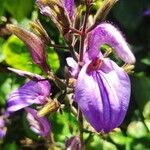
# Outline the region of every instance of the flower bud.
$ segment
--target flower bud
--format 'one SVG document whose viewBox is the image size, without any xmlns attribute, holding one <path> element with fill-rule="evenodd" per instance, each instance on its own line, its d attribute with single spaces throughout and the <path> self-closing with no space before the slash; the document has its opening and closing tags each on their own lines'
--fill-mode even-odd
<svg viewBox="0 0 150 150">
<path fill-rule="evenodd" d="M 26 77 L 34 81 L 38 81 L 40 78 L 40 80 L 44 80 L 45 79 L 41 76 L 37 74 L 32 73 L 30 72 L 17 69 L 8 67 L 7 69 L 19 75 L 20 76 Z"/>
<path fill-rule="evenodd" d="M 105 0 L 103 3 L 102 7 L 99 9 L 95 16 L 94 20 L 94 24 L 91 29 L 92 29 L 97 26 L 97 25 L 103 21 L 108 14 L 111 9 L 118 0 Z"/>
<path fill-rule="evenodd" d="M 37 0 L 36 2 L 38 6 L 40 9 L 41 13 L 47 16 L 49 16 L 56 25 L 57 27 L 63 35 L 64 35 L 69 32 L 69 28 L 71 23 L 68 15 L 67 14 L 66 9 L 65 11 L 64 5 L 61 1 L 55 0 Z"/>
<path fill-rule="evenodd" d="M 45 46 L 43 40 L 39 37 L 33 33 L 22 28 L 11 24 L 9 24 L 8 23 L 7 28 L 10 32 L 14 34 L 24 42 L 28 48 L 30 53 L 31 53 L 32 59 L 34 63 L 38 65 L 46 72 L 48 72 L 50 70 L 46 61 L 47 57 L 46 51 L 45 50 Z"/>
<path fill-rule="evenodd" d="M 38 20 L 34 22 L 30 22 L 30 25 L 33 30 L 33 33 L 34 31 L 36 35 L 37 34 L 40 38 L 41 36 L 41 40 L 42 38 L 46 44 L 50 44 L 51 40 L 48 34 L 39 21 L 40 20 Z"/>
<path fill-rule="evenodd" d="M 39 109 L 38 116 L 41 117 L 42 117 L 49 113 L 56 112 L 60 107 L 60 103 L 56 100 L 50 100 L 49 102 L 45 104 L 43 108 L 40 110 Z"/>
<path fill-rule="evenodd" d="M 81 144 L 80 140 L 78 136 L 74 136 L 69 138 L 66 140 L 66 148 L 64 149 L 69 150 L 81 150 Z"/>
</svg>

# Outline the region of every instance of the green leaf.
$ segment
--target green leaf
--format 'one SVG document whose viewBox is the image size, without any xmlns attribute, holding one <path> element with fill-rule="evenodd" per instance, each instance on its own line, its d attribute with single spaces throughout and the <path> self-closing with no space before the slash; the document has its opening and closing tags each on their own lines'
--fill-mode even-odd
<svg viewBox="0 0 150 150">
<path fill-rule="evenodd" d="M 109 134 L 112 141 L 116 144 L 121 145 L 125 145 L 126 143 L 130 143 L 132 140 L 133 139 L 124 135 L 123 134 L 121 130 L 116 130 L 118 131 L 112 132 Z"/>
<path fill-rule="evenodd" d="M 11 142 L 13 143 L 7 143 L 3 148 L 3 150 L 18 150 L 18 147 L 15 142 Z"/>
<path fill-rule="evenodd" d="M 91 150 L 103 149 L 103 146 L 102 141 L 99 136 L 95 135 L 94 134 L 86 144 L 86 149 L 90 149 L 88 150 L 92 149 Z M 85 134 L 84 135 L 85 137 Z"/>
<path fill-rule="evenodd" d="M 54 114 L 51 119 L 52 126 L 52 130 L 54 134 L 54 139 L 55 137 L 56 142 L 62 142 L 64 143 L 67 137 L 72 136 L 70 135 L 75 135 L 77 134 L 78 126 L 77 122 L 75 118 L 70 112 L 66 111 L 64 111 L 63 114 L 57 113 Z"/>
<path fill-rule="evenodd" d="M 33 7 L 34 1 L 32 0 L 12 0 L 14 1 L 10 0 L 6 0 L 5 3 L 5 7 L 8 12 L 16 19 L 19 21 L 20 21 L 25 18 L 29 16 L 29 15 L 33 9 Z"/>
<path fill-rule="evenodd" d="M 150 78 L 147 77 L 143 75 L 138 74 L 140 75 L 135 76 L 132 81 L 132 91 L 134 98 L 136 101 L 138 105 L 141 112 L 143 112 L 144 108 L 146 105 L 150 100 Z"/>
<path fill-rule="evenodd" d="M 144 64 L 150 66 L 150 57 L 146 58 L 144 58 L 140 61 Z"/>
<path fill-rule="evenodd" d="M 2 46 L 4 42 L 4 41 L 1 37 L 0 40 L 0 63 L 4 60 L 4 56 L 2 50 Z"/>
<path fill-rule="evenodd" d="M 4 3 L 5 1 L 4 0 L 0 0 L 0 18 L 3 14 L 4 10 Z"/>
<path fill-rule="evenodd" d="M 26 47 L 21 40 L 19 40 L 16 36 L 12 35 L 4 44 L 3 47 L 2 47 L 5 58 L 6 63 L 12 67 L 19 69 L 33 72 L 38 73 L 40 73 L 41 72 L 39 68 L 35 65 L 32 62 L 32 60 L 27 48 Z"/>
<path fill-rule="evenodd" d="M 11 78 L 7 75 L 9 74 L 3 73 L 1 73 L 0 82 L 0 105 L 3 105 L 4 106 L 6 102 L 6 98 L 9 93 L 13 90 L 18 88 L 19 86 L 19 84 L 18 83 L 14 83 L 14 79 L 12 76 Z"/>
<path fill-rule="evenodd" d="M 55 72 L 59 69 L 60 65 L 60 63 L 59 58 L 57 54 L 53 48 L 48 48 L 47 46 L 48 58 L 48 65 L 49 63 L 51 67 L 54 72 Z"/>
<path fill-rule="evenodd" d="M 128 135 L 132 136 L 134 138 L 141 138 L 147 136 L 148 132 L 143 122 L 139 121 L 134 121 L 130 123 L 127 130 Z"/>
</svg>

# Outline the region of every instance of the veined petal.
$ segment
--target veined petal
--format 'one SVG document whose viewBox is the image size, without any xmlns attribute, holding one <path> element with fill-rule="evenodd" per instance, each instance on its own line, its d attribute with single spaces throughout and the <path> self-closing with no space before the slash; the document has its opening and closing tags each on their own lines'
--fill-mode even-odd
<svg viewBox="0 0 150 150">
<path fill-rule="evenodd" d="M 46 102 L 47 101 L 46 99 L 50 94 L 50 89 L 51 87 L 48 81 L 44 80 L 38 81 L 33 81 L 31 80 L 25 84 L 20 88 L 14 91 L 8 96 L 7 101 L 7 111 L 9 112 L 13 112 L 21 109 L 25 107 L 29 106 L 33 104 L 42 104 Z"/>
<path fill-rule="evenodd" d="M 31 108 L 28 107 L 26 108 L 25 109 L 27 113 L 27 119 L 29 122 L 31 130 L 40 135 L 43 137 L 48 137 L 49 134 L 51 130 L 51 125 L 49 121 L 44 117 L 38 117 L 37 115 L 37 111 Z"/>
<path fill-rule="evenodd" d="M 69 58 L 66 58 L 67 63 L 70 68 L 71 68 L 70 71 L 71 75 L 74 77 L 76 77 L 78 75 L 79 71 L 78 63 L 71 57 L 67 57 Z"/>
<path fill-rule="evenodd" d="M 128 76 L 124 71 L 123 69 L 118 66 L 112 61 L 108 59 L 104 60 L 100 69 L 93 71 L 93 70 L 89 73 L 87 73 L 87 67 L 88 67 L 90 63 L 84 65 L 78 77 L 75 88 L 75 94 L 74 98 L 75 100 L 78 104 L 81 110 L 90 124 L 94 127 L 97 132 L 104 131 L 104 132 L 108 132 L 115 128 L 119 126 L 123 120 L 128 107 L 128 105 L 130 97 L 130 81 Z"/>
<path fill-rule="evenodd" d="M 68 15 L 70 18 L 71 20 L 74 14 L 74 0 L 64 0 L 64 5 Z"/>
<path fill-rule="evenodd" d="M 108 23 L 103 23 L 99 25 L 96 28 L 90 32 L 88 36 L 88 44 L 87 51 L 89 55 L 90 58 L 92 59 L 98 56 L 100 52 L 99 51 L 100 46 L 104 45 L 102 44 L 107 44 L 111 46 L 114 50 L 118 56 L 120 58 L 125 62 L 130 64 L 134 64 L 135 62 L 135 58 L 129 47 L 127 43 L 123 37 L 119 30 L 112 25 Z"/>
</svg>

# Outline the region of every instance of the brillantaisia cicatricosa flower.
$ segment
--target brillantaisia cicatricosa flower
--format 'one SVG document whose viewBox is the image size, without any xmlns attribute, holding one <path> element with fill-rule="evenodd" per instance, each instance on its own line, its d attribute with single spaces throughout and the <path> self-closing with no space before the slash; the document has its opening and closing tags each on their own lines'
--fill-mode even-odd
<svg viewBox="0 0 150 150">
<path fill-rule="evenodd" d="M 48 102 L 48 98 L 50 95 L 51 86 L 49 82 L 42 77 L 35 75 L 34 77 L 32 73 L 28 74 L 30 73 L 24 71 L 20 71 L 16 69 L 14 69 L 12 70 L 22 76 L 28 76 L 35 80 L 31 80 L 26 83 L 21 87 L 10 94 L 7 99 L 7 113 L 11 114 L 12 113 L 20 110 L 21 109 L 25 109 L 27 113 L 27 119 L 29 122 L 30 127 L 33 131 L 41 136 L 46 138 L 49 134 L 51 129 L 49 121 L 44 117 L 40 117 L 37 115 L 37 111 L 29 107 L 30 106 L 33 104 L 42 105 L 43 105 Z"/>
<path fill-rule="evenodd" d="M 102 44 L 106 44 L 110 45 L 118 56 L 120 58 L 126 63 L 131 64 L 135 62 L 135 58 L 121 34 L 115 27 L 108 23 L 102 23 L 90 32 L 87 38 L 87 46 L 84 58 L 85 59 L 84 64 L 81 70 L 78 74 L 77 81 L 76 80 L 74 99 L 78 104 L 78 105 L 85 117 L 88 121 L 94 128 L 98 132 L 102 131 L 106 133 L 109 132 L 120 125 L 124 118 L 128 108 L 130 97 L 131 88 L 129 76 L 128 75 L 123 68 L 118 66 L 115 62 L 110 59 L 105 57 L 99 49 Z"/>
</svg>

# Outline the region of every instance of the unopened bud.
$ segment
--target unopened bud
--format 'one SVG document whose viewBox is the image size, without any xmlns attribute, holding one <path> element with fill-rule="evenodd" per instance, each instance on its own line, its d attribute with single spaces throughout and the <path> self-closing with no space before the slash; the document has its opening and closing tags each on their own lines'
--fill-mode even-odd
<svg viewBox="0 0 150 150">
<path fill-rule="evenodd" d="M 51 42 L 51 40 L 45 29 L 43 27 L 39 21 L 40 20 L 38 20 L 34 22 L 30 22 L 30 24 L 33 30 L 33 33 L 34 31 L 36 35 L 37 34 L 40 38 L 41 36 L 41 40 L 42 38 L 46 44 L 50 44 Z"/>
<path fill-rule="evenodd" d="M 66 140 L 66 146 L 65 144 L 66 148 L 64 149 L 69 150 L 81 150 L 81 145 L 80 138 L 78 136 L 74 136 L 69 138 Z"/>
<path fill-rule="evenodd" d="M 48 72 L 49 70 L 49 68 L 46 62 L 47 56 L 45 49 L 45 46 L 43 40 L 39 37 L 33 33 L 23 28 L 16 26 L 12 24 L 7 24 L 7 26 L 6 26 L 9 31 L 14 34 L 24 42 L 28 48 L 30 53 L 31 53 L 32 59 L 34 63 L 39 65 L 45 72 Z"/>
<path fill-rule="evenodd" d="M 94 25 L 93 23 L 92 28 L 91 26 L 89 30 L 91 31 L 93 29 L 104 20 L 114 5 L 118 0 L 104 0 L 102 7 L 99 9 L 94 18 Z"/>
<path fill-rule="evenodd" d="M 26 77 L 32 80 L 36 80 L 34 81 L 45 79 L 43 77 L 37 74 L 32 73 L 27 71 L 20 70 L 13 68 L 8 67 L 7 69 L 19 75 L 20 76 Z"/>
<path fill-rule="evenodd" d="M 36 1 L 38 6 L 39 6 L 41 13 L 47 16 L 49 16 L 56 25 L 57 27 L 64 36 L 68 31 L 69 33 L 69 28 L 71 23 L 69 17 L 66 12 L 65 7 L 64 9 L 64 5 L 61 1 L 55 0 L 38 0 Z"/>
<path fill-rule="evenodd" d="M 56 100 L 51 100 L 40 110 L 39 110 L 37 115 L 40 117 L 42 117 L 50 113 L 56 112 L 60 107 L 60 103 Z"/>
</svg>

